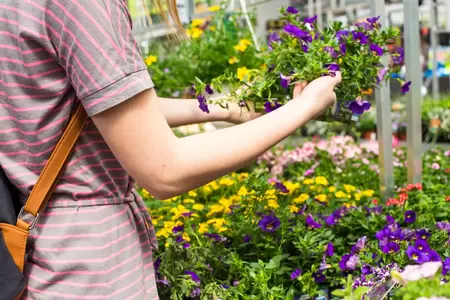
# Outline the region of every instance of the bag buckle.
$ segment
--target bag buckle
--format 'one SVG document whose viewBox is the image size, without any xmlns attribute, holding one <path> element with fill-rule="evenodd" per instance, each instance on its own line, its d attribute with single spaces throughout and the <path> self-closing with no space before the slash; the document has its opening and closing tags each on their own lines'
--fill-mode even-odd
<svg viewBox="0 0 450 300">
<path fill-rule="evenodd" d="M 25 211 L 25 206 L 23 206 L 20 211 L 17 218 L 20 219 L 24 216 L 24 213 L 28 213 L 29 215 L 33 216 L 33 220 L 30 225 L 29 230 L 32 230 L 34 228 L 38 221 L 40 216 L 39 213 L 34 217 L 33 215 Z"/>
</svg>

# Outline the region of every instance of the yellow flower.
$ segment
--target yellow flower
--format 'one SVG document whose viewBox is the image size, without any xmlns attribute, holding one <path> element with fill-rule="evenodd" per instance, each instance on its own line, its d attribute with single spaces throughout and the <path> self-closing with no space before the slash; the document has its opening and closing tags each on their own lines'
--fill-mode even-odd
<svg viewBox="0 0 450 300">
<path fill-rule="evenodd" d="M 327 196 L 325 194 L 322 194 L 315 196 L 315 199 L 318 201 L 323 203 L 327 202 Z"/>
<path fill-rule="evenodd" d="M 277 200 L 276 191 L 275 189 L 270 189 L 265 192 L 265 196 L 267 197 L 264 197 L 268 200 Z"/>
<path fill-rule="evenodd" d="M 216 27 L 214 26 L 210 26 L 209 29 L 212 33 L 213 32 L 216 30 Z"/>
<path fill-rule="evenodd" d="M 245 186 L 241 186 L 238 192 L 238 196 L 245 196 L 249 195 L 249 193 L 246 187 Z"/>
<path fill-rule="evenodd" d="M 343 186 L 347 193 L 350 193 L 356 190 L 356 187 L 352 185 L 348 185 L 344 184 Z"/>
<path fill-rule="evenodd" d="M 292 205 L 290 206 L 289 206 L 291 214 L 292 213 L 298 213 L 300 210 L 300 208 L 296 207 L 298 206 Z"/>
<path fill-rule="evenodd" d="M 167 249 L 170 245 L 167 241 L 164 245 Z"/>
<path fill-rule="evenodd" d="M 200 211 L 204 209 L 204 205 L 200 204 L 194 204 L 192 208 L 197 211 Z"/>
<path fill-rule="evenodd" d="M 347 197 L 346 193 L 345 193 L 342 191 L 337 191 L 335 194 L 336 197 L 342 199 L 342 198 L 346 198 Z"/>
<path fill-rule="evenodd" d="M 339 64 L 342 64 L 342 60 L 343 62 L 342 58 L 339 58 Z"/>
<path fill-rule="evenodd" d="M 328 188 L 329 192 L 332 193 L 336 191 L 336 188 L 333 186 L 332 186 Z"/>
<path fill-rule="evenodd" d="M 284 184 L 289 191 L 289 194 L 293 192 L 299 188 L 300 186 L 300 184 L 298 183 L 294 183 L 287 181 L 289 182 L 284 182 Z"/>
<path fill-rule="evenodd" d="M 234 46 L 234 49 L 237 51 L 244 52 L 247 48 L 249 46 L 247 46 L 243 44 L 238 44 Z"/>
<path fill-rule="evenodd" d="M 202 188 L 204 193 L 208 194 L 212 192 L 212 190 L 210 186 L 205 186 Z"/>
<path fill-rule="evenodd" d="M 362 193 L 355 193 L 354 196 L 356 201 L 359 201 L 361 199 L 362 195 Z"/>
<path fill-rule="evenodd" d="M 239 62 L 238 58 L 237 58 L 233 56 L 234 57 L 229 58 L 228 63 L 231 65 L 236 63 Z"/>
<path fill-rule="evenodd" d="M 220 185 L 229 186 L 233 185 L 235 182 L 235 181 L 229 178 L 223 178 L 219 180 L 219 183 Z"/>
<path fill-rule="evenodd" d="M 303 184 L 308 185 L 310 185 L 314 183 L 314 180 L 312 179 L 308 179 L 310 178 L 306 179 L 303 181 Z"/>
<path fill-rule="evenodd" d="M 181 217 L 183 213 L 187 213 L 190 211 L 187 208 L 180 204 L 175 208 L 173 208 L 169 211 L 174 214 L 173 218 L 171 219 L 175 220 Z"/>
<path fill-rule="evenodd" d="M 249 70 L 245 67 L 241 67 L 237 69 L 237 75 L 238 79 L 242 81 L 246 78 L 249 73 Z"/>
<path fill-rule="evenodd" d="M 142 189 L 141 192 L 143 197 L 146 198 L 151 197 L 150 193 L 146 190 L 144 189 Z"/>
<path fill-rule="evenodd" d="M 225 227 L 221 227 L 216 230 L 220 233 L 227 231 L 227 228 Z"/>
<path fill-rule="evenodd" d="M 195 28 L 201 26 L 199 25 L 203 25 L 205 21 L 204 19 L 193 19 L 191 25 L 191 26 Z"/>
<path fill-rule="evenodd" d="M 197 202 L 193 199 L 187 199 L 183 200 L 183 204 L 184 203 L 186 204 L 193 203 Z"/>
<path fill-rule="evenodd" d="M 293 203 L 300 204 L 304 202 L 309 199 L 309 195 L 308 195 L 304 193 L 302 194 L 298 197 L 293 200 L 295 202 Z"/>
<path fill-rule="evenodd" d="M 208 232 L 209 228 L 209 225 L 206 223 L 200 223 L 199 226 L 198 232 L 201 234 L 203 234 L 207 232 Z"/>
<path fill-rule="evenodd" d="M 189 235 L 185 232 L 182 234 L 182 238 L 187 241 L 190 241 L 190 239 Z"/>
<path fill-rule="evenodd" d="M 322 176 L 317 177 L 315 179 L 315 183 L 318 185 L 322 185 L 327 186 L 329 184 L 326 178 Z"/>
<path fill-rule="evenodd" d="M 352 206 L 356 206 L 355 205 L 354 201 L 353 203 L 344 203 L 343 205 L 347 207 L 348 208 Z"/>
<path fill-rule="evenodd" d="M 207 221 L 207 224 L 212 224 L 216 230 L 218 230 L 223 227 L 223 226 L 226 222 L 226 220 L 222 218 L 213 218 L 215 219 L 211 219 Z"/>
<path fill-rule="evenodd" d="M 374 191 L 372 190 L 366 190 L 362 192 L 362 195 L 366 197 L 372 197 L 374 195 Z"/>
<path fill-rule="evenodd" d="M 191 29 L 187 29 L 187 35 L 192 38 L 195 39 L 199 38 L 203 33 L 203 30 L 200 29 L 196 27 L 195 27 Z"/>
<path fill-rule="evenodd" d="M 269 200 L 268 201 L 267 207 L 275 209 L 278 209 L 279 207 L 279 206 L 276 200 L 271 200 L 273 199 Z"/>
<path fill-rule="evenodd" d="M 157 56 L 151 55 L 149 55 L 145 60 L 146 65 L 149 66 L 156 62 L 157 62 Z"/>
<path fill-rule="evenodd" d="M 217 213 L 219 213 L 223 212 L 224 208 L 222 205 L 218 204 L 215 204 L 210 206 L 209 211 L 207 214 L 207 216 L 211 216 Z"/>
<path fill-rule="evenodd" d="M 241 181 L 247 179 L 249 176 L 249 174 L 245 172 L 242 172 L 244 173 L 240 173 L 238 176 L 238 179 Z"/>
<path fill-rule="evenodd" d="M 313 185 L 310 185 L 309 189 L 310 187 L 310 191 L 311 189 L 313 191 L 317 189 L 317 187 Z"/>
<path fill-rule="evenodd" d="M 267 70 L 267 63 L 266 65 L 265 63 L 261 65 L 260 69 L 263 70 Z"/>
<path fill-rule="evenodd" d="M 364 95 L 371 95 L 373 92 L 372 88 L 370 88 L 366 90 L 363 90 L 360 92 Z"/>
<path fill-rule="evenodd" d="M 191 197 L 195 198 L 196 196 L 197 198 L 197 193 L 194 191 L 190 191 L 189 193 L 188 191 L 188 196 Z"/>
<path fill-rule="evenodd" d="M 229 197 L 230 201 L 234 202 L 232 203 L 237 202 L 241 200 L 241 197 L 238 195 L 233 195 Z"/>
<path fill-rule="evenodd" d="M 163 237 L 168 238 L 170 236 L 170 232 L 167 229 L 163 228 L 161 229 L 160 230 L 156 232 L 156 237 Z"/>
<path fill-rule="evenodd" d="M 246 46 L 250 46 L 252 43 L 250 40 L 246 39 L 241 39 L 239 42 L 239 44 L 246 45 Z"/>
<path fill-rule="evenodd" d="M 212 6 L 207 9 L 211 12 L 215 12 L 219 10 L 220 10 L 220 6 L 218 5 L 214 5 L 216 6 Z"/>
</svg>

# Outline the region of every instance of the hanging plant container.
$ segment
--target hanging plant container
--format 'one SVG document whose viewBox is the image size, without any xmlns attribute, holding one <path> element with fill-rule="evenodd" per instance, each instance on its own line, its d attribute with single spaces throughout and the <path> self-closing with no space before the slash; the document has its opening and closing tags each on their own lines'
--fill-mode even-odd
<svg viewBox="0 0 450 300">
<path fill-rule="evenodd" d="M 348 124 L 352 124 L 358 121 L 360 116 L 352 112 L 348 107 L 349 101 L 338 100 L 333 107 L 329 109 L 322 115 L 316 118 L 316 120 L 328 122 L 338 122 Z"/>
</svg>

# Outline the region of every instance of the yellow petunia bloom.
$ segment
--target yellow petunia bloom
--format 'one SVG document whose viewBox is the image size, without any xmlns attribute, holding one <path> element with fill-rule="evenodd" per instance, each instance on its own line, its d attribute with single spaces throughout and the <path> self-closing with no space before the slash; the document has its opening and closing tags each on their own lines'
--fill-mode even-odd
<svg viewBox="0 0 450 300">
<path fill-rule="evenodd" d="M 150 193 L 146 190 L 144 189 L 142 189 L 141 192 L 143 197 L 146 198 L 151 197 Z"/>
<path fill-rule="evenodd" d="M 211 12 L 215 12 L 220 10 L 220 6 L 218 5 L 214 5 L 216 6 L 212 6 L 207 9 Z"/>
<path fill-rule="evenodd" d="M 186 32 L 188 36 L 194 39 L 196 39 L 200 37 L 203 33 L 203 30 L 200 29 L 195 27 L 196 28 L 188 29 L 187 28 L 187 32 Z"/>
<path fill-rule="evenodd" d="M 204 24 L 205 20 L 203 19 L 193 19 L 191 25 L 191 26 L 195 28 L 200 26 Z"/>
<path fill-rule="evenodd" d="M 237 75 L 238 79 L 242 81 L 246 78 L 249 73 L 249 71 L 246 67 L 242 67 L 237 69 Z"/>
<path fill-rule="evenodd" d="M 355 193 L 354 196 L 356 201 L 359 201 L 361 199 L 362 195 L 362 193 Z"/>
<path fill-rule="evenodd" d="M 225 186 L 229 186 L 234 185 L 235 181 L 229 178 L 223 178 L 219 180 L 219 184 Z"/>
<path fill-rule="evenodd" d="M 314 183 L 314 180 L 312 179 L 308 179 L 310 178 L 306 179 L 303 181 L 303 184 L 308 185 L 310 185 Z"/>
<path fill-rule="evenodd" d="M 234 57 L 229 58 L 228 63 L 231 65 L 239 62 L 238 58 L 237 58 L 233 56 Z"/>
<path fill-rule="evenodd" d="M 249 47 L 243 44 L 237 44 L 239 45 L 235 45 L 234 48 L 236 51 L 245 52 L 245 50 Z"/>
<path fill-rule="evenodd" d="M 197 211 L 200 211 L 204 209 L 204 205 L 200 204 L 194 204 L 192 208 Z"/>
<path fill-rule="evenodd" d="M 275 200 L 268 200 L 267 208 L 268 207 L 274 209 L 278 209 L 279 207 L 278 202 Z"/>
<path fill-rule="evenodd" d="M 147 66 L 151 66 L 153 63 L 157 62 L 158 58 L 156 57 L 158 56 L 150 55 L 145 59 L 145 62 Z"/>
<path fill-rule="evenodd" d="M 245 196 L 249 195 L 248 189 L 245 186 L 241 186 L 238 192 L 238 196 Z"/>
<path fill-rule="evenodd" d="M 195 198 L 196 196 L 197 198 L 197 193 L 194 191 L 190 191 L 189 193 L 188 191 L 188 196 L 191 197 Z"/>
<path fill-rule="evenodd" d="M 298 183 L 294 183 L 287 181 L 289 182 L 284 182 L 284 184 L 289 191 L 289 194 L 293 192 L 299 188 L 300 186 L 300 184 Z"/>
<path fill-rule="evenodd" d="M 247 39 L 241 39 L 239 42 L 239 44 L 243 44 L 244 45 L 249 46 L 253 43 L 249 40 Z"/>
<path fill-rule="evenodd" d="M 372 197 L 374 195 L 374 191 L 372 190 L 366 190 L 362 192 L 362 195 L 366 197 Z"/>
<path fill-rule="evenodd" d="M 208 217 L 213 215 L 217 213 L 222 213 L 224 211 L 224 207 L 222 205 L 218 204 L 214 204 L 210 206 L 209 211 L 207 214 Z"/>
<path fill-rule="evenodd" d="M 182 235 L 182 238 L 187 241 L 190 241 L 191 240 L 189 236 L 185 231 Z"/>
<path fill-rule="evenodd" d="M 275 189 L 270 189 L 265 192 L 265 198 L 268 200 L 277 200 L 276 191 Z"/>
<path fill-rule="evenodd" d="M 156 237 L 163 237 L 168 238 L 170 235 L 170 231 L 166 230 L 168 229 L 163 228 L 161 229 L 156 232 Z"/>
<path fill-rule="evenodd" d="M 329 184 L 326 178 L 322 176 L 318 176 L 320 177 L 316 177 L 315 180 L 315 184 L 320 185 L 327 186 Z"/>
<path fill-rule="evenodd" d="M 336 188 L 333 186 L 332 186 L 328 188 L 329 192 L 332 193 L 336 191 Z"/>
<path fill-rule="evenodd" d="M 296 207 L 298 206 L 292 205 L 290 206 L 289 206 L 291 214 L 292 213 L 298 213 L 300 210 L 300 208 Z"/>
<path fill-rule="evenodd" d="M 347 197 L 346 193 L 345 193 L 342 191 L 337 191 L 335 194 L 336 197 L 342 199 L 342 198 L 346 198 Z"/>
<path fill-rule="evenodd" d="M 356 187 L 352 185 L 350 185 L 344 184 L 343 186 L 347 193 L 350 193 L 356 190 Z"/>
<path fill-rule="evenodd" d="M 209 29 L 212 33 L 213 32 L 216 30 L 216 27 L 214 26 L 210 26 Z"/>
<path fill-rule="evenodd" d="M 200 223 L 199 225 L 198 232 L 201 234 L 207 233 L 209 229 L 209 225 L 206 223 Z"/>
<path fill-rule="evenodd" d="M 187 204 L 191 203 L 190 204 L 197 202 L 193 199 L 187 199 L 183 200 L 183 203 Z"/>
<path fill-rule="evenodd" d="M 315 196 L 315 199 L 320 202 L 324 203 L 328 201 L 327 196 L 325 194 L 322 194 Z"/>
<path fill-rule="evenodd" d="M 300 204 L 304 202 L 309 199 L 309 195 L 304 193 L 302 194 L 298 197 L 293 200 L 294 203 L 299 204 Z"/>
<path fill-rule="evenodd" d="M 169 211 L 174 214 L 173 218 L 171 219 L 176 220 L 181 217 L 183 213 L 187 213 L 190 211 L 187 208 L 180 204 L 175 208 L 173 208 Z"/>
</svg>

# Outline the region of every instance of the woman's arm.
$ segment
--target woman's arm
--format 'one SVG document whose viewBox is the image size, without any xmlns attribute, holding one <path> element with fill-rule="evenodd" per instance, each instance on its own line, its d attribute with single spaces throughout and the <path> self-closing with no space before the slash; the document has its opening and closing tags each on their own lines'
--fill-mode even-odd
<svg viewBox="0 0 450 300">
<path fill-rule="evenodd" d="M 307 86 L 300 97 L 298 87 L 292 101 L 275 111 L 249 122 L 230 128 L 183 138 L 177 138 L 169 127 L 154 89 L 147 90 L 112 108 L 93 116 L 93 120 L 114 154 L 130 175 L 154 196 L 160 199 L 166 199 L 194 189 L 246 165 L 265 151 L 286 137 L 309 120 L 331 105 L 335 100 L 334 88 L 341 80 L 340 73 L 335 77 L 321 77 Z"/>
</svg>

